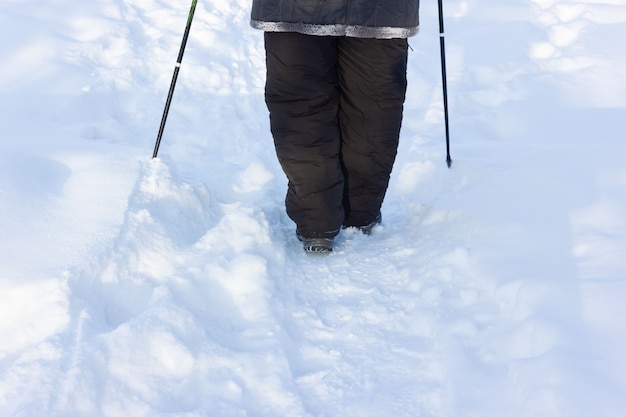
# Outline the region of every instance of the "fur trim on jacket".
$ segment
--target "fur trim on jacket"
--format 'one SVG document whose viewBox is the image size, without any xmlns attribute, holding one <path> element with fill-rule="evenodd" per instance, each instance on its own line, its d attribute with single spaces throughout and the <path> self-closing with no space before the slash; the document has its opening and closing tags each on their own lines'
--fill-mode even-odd
<svg viewBox="0 0 626 417">
<path fill-rule="evenodd" d="M 326 36 L 340 36 L 387 39 L 392 38 L 406 38 L 414 35 L 418 32 L 419 22 L 419 0 L 358 0 L 354 1 L 342 0 L 253 0 L 251 16 L 251 26 L 256 29 L 272 32 L 296 32 L 309 35 Z"/>
</svg>

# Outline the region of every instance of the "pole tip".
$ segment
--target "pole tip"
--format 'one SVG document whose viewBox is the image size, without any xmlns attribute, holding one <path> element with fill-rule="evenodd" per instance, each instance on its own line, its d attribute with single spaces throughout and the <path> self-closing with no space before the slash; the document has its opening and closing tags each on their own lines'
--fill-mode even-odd
<svg viewBox="0 0 626 417">
<path fill-rule="evenodd" d="M 453 160 L 452 162 L 452 160 L 450 156 L 448 156 L 446 160 L 446 161 L 448 168 L 451 168 Z"/>
</svg>

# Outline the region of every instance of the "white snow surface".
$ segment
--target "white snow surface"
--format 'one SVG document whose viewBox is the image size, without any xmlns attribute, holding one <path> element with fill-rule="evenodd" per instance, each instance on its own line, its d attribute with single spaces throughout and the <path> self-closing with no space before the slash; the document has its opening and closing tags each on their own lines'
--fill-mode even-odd
<svg viewBox="0 0 626 417">
<path fill-rule="evenodd" d="M 368 237 L 349 229 L 342 231 L 331 256 L 311 256 L 303 253 L 282 205 L 287 182 L 275 158 L 263 93 L 265 72 L 262 34 L 248 27 L 249 0 L 199 0 L 158 159 L 151 156 L 190 5 L 175 0 L 3 0 L 0 4 L 0 136 L 0 416 L 98 416 L 525 417 L 626 417 L 626 141 L 626 0 L 452 0 L 444 2 L 453 166 L 446 168 L 436 1 L 422 2 L 421 33 L 410 40 L 409 87 L 399 153 L 383 209 L 383 223 Z"/>
</svg>

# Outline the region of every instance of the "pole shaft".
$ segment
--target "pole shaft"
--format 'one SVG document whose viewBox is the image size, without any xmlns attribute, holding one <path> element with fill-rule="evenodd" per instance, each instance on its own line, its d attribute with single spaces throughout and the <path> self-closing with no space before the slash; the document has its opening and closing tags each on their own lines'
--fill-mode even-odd
<svg viewBox="0 0 626 417">
<path fill-rule="evenodd" d="M 185 29 L 178 56 L 171 82 L 170 87 L 162 117 L 159 130 L 152 157 L 156 158 L 158 153 L 169 111 L 179 73 L 190 31 L 197 3 L 197 0 L 192 0 L 192 2 Z"/>
<path fill-rule="evenodd" d="M 446 160 L 448 167 L 451 167 L 452 163 L 450 152 L 449 114 L 448 109 L 447 79 L 447 75 L 445 55 L 445 37 L 444 28 L 443 5 L 442 0 L 438 0 L 439 20 L 440 41 L 441 61 L 442 84 L 443 92 L 444 116 L 446 140 Z"/>
</svg>

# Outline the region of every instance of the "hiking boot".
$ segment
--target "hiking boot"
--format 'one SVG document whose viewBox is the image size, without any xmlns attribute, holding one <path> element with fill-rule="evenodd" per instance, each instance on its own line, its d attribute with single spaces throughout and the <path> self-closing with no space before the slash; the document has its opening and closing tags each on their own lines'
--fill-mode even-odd
<svg viewBox="0 0 626 417">
<path fill-rule="evenodd" d="M 296 233 L 298 239 L 302 242 L 304 251 L 308 253 L 325 253 L 332 252 L 333 248 L 333 238 L 326 238 L 320 237 L 308 238 L 304 237 L 298 233 Z"/>
<path fill-rule="evenodd" d="M 371 234 L 372 231 L 374 227 L 382 223 L 382 215 L 379 213 L 377 217 L 370 223 L 366 225 L 362 226 L 344 226 L 347 227 L 354 227 L 359 230 L 364 234 L 367 235 Z"/>
<path fill-rule="evenodd" d="M 382 223 L 382 215 L 379 213 L 377 217 L 370 223 L 364 226 L 361 226 L 357 227 L 363 234 L 368 235 L 371 233 L 374 227 Z"/>
</svg>

